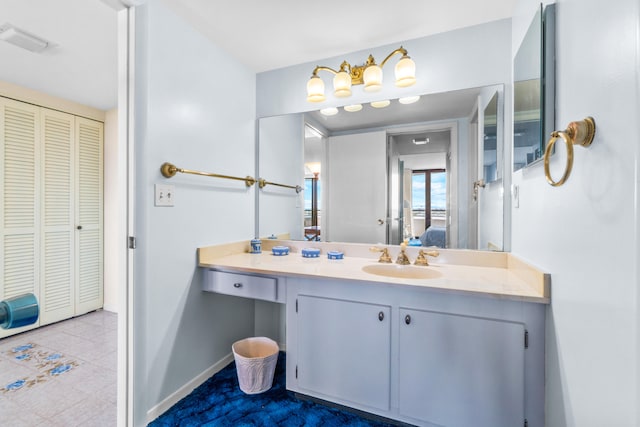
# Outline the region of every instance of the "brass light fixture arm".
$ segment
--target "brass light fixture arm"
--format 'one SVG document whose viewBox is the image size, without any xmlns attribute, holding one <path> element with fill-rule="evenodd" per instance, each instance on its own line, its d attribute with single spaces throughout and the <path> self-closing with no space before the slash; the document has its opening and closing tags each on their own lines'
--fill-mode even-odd
<svg viewBox="0 0 640 427">
<path fill-rule="evenodd" d="M 370 54 L 367 59 L 364 65 L 353 66 L 345 60 L 342 63 L 339 70 L 335 70 L 329 67 L 323 66 L 316 66 L 312 73 L 312 77 L 317 77 L 319 71 L 326 71 L 335 75 L 343 71 L 347 72 L 350 76 L 352 80 L 352 85 L 359 85 L 364 83 L 364 70 L 369 66 L 376 64 L 374 57 Z M 408 54 L 407 50 L 402 47 L 396 49 L 392 52 L 381 62 L 380 67 L 382 68 L 391 57 L 399 53 L 406 57 Z"/>
<path fill-rule="evenodd" d="M 166 178 L 170 178 L 174 176 L 178 172 L 182 173 L 218 178 L 242 181 L 244 181 L 247 187 L 253 186 L 256 182 L 255 178 L 249 176 L 243 177 L 245 178 L 232 176 L 199 171 L 181 168 L 179 168 L 172 164 L 165 161 L 161 166 L 160 170 L 162 175 Z"/>
<path fill-rule="evenodd" d="M 271 182 L 265 180 L 265 179 L 261 178 L 257 180 L 259 187 L 259 188 L 263 188 L 268 185 L 272 185 L 281 187 L 294 189 L 297 193 L 299 193 L 303 190 L 301 186 L 297 185 L 293 186 L 294 185 L 289 185 Z"/>
<path fill-rule="evenodd" d="M 561 186 L 566 182 L 570 175 L 572 169 L 574 157 L 573 146 L 576 145 L 586 147 L 590 146 L 594 138 L 596 130 L 595 120 L 591 116 L 579 121 L 570 123 L 565 131 L 556 131 L 552 132 L 551 137 L 547 144 L 544 155 L 544 170 L 546 179 L 549 184 L 553 186 Z M 550 157 L 556 142 L 561 138 L 564 140 L 567 152 L 567 160 L 563 176 L 558 181 L 554 181 L 550 173 Z"/>
<path fill-rule="evenodd" d="M 403 57 L 408 55 L 408 53 L 406 49 L 404 49 L 401 45 L 401 47 L 397 49 L 392 52 L 381 62 L 380 67 L 382 68 L 391 57 L 398 53 L 402 53 Z M 373 58 L 370 54 L 370 59 L 374 59 Z M 366 64 L 369 65 L 371 64 Z"/>
</svg>

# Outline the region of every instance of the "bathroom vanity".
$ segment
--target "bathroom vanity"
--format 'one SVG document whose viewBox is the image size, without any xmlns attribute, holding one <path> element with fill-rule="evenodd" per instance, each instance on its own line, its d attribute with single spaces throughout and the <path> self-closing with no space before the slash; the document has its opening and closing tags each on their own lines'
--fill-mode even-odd
<svg viewBox="0 0 640 427">
<path fill-rule="evenodd" d="M 313 245 L 321 248 L 323 257 L 309 259 L 300 256 L 304 242 L 267 241 L 262 254 L 245 253 L 249 242 L 198 249 L 200 266 L 207 269 L 204 290 L 286 304 L 287 388 L 294 392 L 408 423 L 429 426 L 542 426 L 544 422 L 544 312 L 549 299 L 549 276 L 522 262 L 508 253 L 444 250 L 425 267 L 380 264 L 377 254 L 370 253 L 368 245 L 323 243 Z M 280 257 L 271 255 L 270 245 L 290 245 L 291 255 Z M 325 252 L 338 248 L 346 253 L 344 260 L 328 260 Z M 416 259 L 417 249 L 408 248 L 407 253 L 412 261 Z M 390 246 L 389 251 L 394 260 L 400 248 Z"/>
</svg>

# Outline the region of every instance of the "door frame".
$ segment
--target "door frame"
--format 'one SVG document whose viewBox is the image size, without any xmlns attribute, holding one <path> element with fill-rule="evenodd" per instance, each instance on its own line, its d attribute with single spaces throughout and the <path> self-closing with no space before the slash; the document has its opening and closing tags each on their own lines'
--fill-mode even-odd
<svg viewBox="0 0 640 427">
<path fill-rule="evenodd" d="M 458 198 L 461 192 L 458 191 L 458 176 L 461 172 L 458 167 L 459 157 L 458 122 L 454 120 L 448 120 L 441 122 L 418 125 L 394 127 L 393 129 L 387 129 L 387 185 L 388 189 L 387 200 L 387 237 L 392 236 L 392 204 L 397 198 L 394 192 L 391 180 L 392 170 L 392 162 L 397 161 L 398 156 L 392 156 L 391 141 L 393 136 L 407 134 L 426 132 L 443 131 L 449 131 L 450 139 L 449 150 L 446 154 L 447 164 L 446 168 L 447 178 L 447 195 L 446 208 L 447 212 L 446 229 L 446 248 L 458 248 L 458 243 L 459 225 L 458 221 L 459 215 L 459 203 Z"/>
</svg>

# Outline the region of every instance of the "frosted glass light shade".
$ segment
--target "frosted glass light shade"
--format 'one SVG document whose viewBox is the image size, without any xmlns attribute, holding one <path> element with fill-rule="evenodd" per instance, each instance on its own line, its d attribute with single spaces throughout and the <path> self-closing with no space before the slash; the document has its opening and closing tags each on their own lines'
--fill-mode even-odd
<svg viewBox="0 0 640 427">
<path fill-rule="evenodd" d="M 416 83 L 415 72 L 415 64 L 413 60 L 407 56 L 405 56 L 395 65 L 395 76 L 396 80 L 395 85 L 399 87 L 407 87 L 412 85 Z"/>
<path fill-rule="evenodd" d="M 369 65 L 365 70 L 363 75 L 364 85 L 364 90 L 367 92 L 373 92 L 378 91 L 382 88 L 382 84 L 383 74 L 382 68 L 377 65 Z"/>
<path fill-rule="evenodd" d="M 325 88 L 323 80 L 317 76 L 313 76 L 307 83 L 307 102 L 323 102 L 326 98 L 324 92 Z"/>
<path fill-rule="evenodd" d="M 348 112 L 357 112 L 361 110 L 362 110 L 363 106 L 360 104 L 351 104 L 353 105 L 348 105 L 344 106 L 344 110 Z"/>
<path fill-rule="evenodd" d="M 337 97 L 346 97 L 351 96 L 351 86 L 352 82 L 351 77 L 346 71 L 339 71 L 334 77 L 333 81 L 334 91 L 334 95 Z"/>
</svg>

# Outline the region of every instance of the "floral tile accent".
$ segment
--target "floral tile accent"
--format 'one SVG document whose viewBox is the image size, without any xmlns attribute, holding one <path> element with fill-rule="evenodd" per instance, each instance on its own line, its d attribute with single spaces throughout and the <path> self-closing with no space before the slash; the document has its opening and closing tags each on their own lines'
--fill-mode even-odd
<svg viewBox="0 0 640 427">
<path fill-rule="evenodd" d="M 28 343 L 22 345 L 16 346 L 5 352 L 5 356 L 7 356 L 16 363 L 26 364 L 36 370 L 36 374 L 26 377 L 17 379 L 8 384 L 0 385 L 0 392 L 4 393 L 13 392 L 32 387 L 37 384 L 45 382 L 49 379 L 62 375 L 70 371 L 80 365 L 74 360 L 67 359 L 61 352 L 52 352 L 42 348 L 34 343 Z"/>
</svg>

